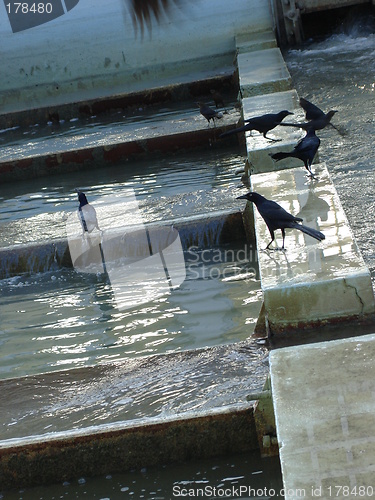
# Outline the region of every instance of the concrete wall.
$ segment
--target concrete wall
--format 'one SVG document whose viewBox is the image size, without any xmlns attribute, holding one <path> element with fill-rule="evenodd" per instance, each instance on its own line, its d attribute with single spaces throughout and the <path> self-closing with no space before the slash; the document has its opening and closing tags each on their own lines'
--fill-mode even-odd
<svg viewBox="0 0 375 500">
<path fill-rule="evenodd" d="M 159 24 L 153 19 L 151 33 L 145 29 L 144 37 L 135 32 L 127 0 L 79 0 L 78 4 L 59 17 L 44 24 L 13 33 L 4 3 L 0 4 L 0 45 L 2 68 L 0 75 L 0 113 L 58 104 L 120 93 L 136 91 L 170 83 L 186 74 L 223 67 L 223 60 L 217 57 L 226 54 L 228 61 L 232 60 L 235 47 L 234 38 L 236 34 L 252 31 L 264 31 L 272 28 L 269 0 L 182 0 L 172 5 L 168 15 L 163 15 Z"/>
</svg>

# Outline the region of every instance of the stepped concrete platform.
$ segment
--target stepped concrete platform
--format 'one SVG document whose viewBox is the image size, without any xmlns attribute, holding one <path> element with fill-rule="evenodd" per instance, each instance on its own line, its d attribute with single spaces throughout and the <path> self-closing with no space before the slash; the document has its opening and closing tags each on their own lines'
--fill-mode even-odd
<svg viewBox="0 0 375 500">
<path fill-rule="evenodd" d="M 240 91 L 242 98 L 257 95 L 288 90 L 292 89 L 292 84 L 291 77 L 279 48 L 270 48 L 256 51 L 240 52 L 237 57 L 239 75 Z"/>
<path fill-rule="evenodd" d="M 48 437 L 37 436 L 0 442 L 0 483 L 2 488 L 9 489 L 64 482 L 79 477 L 100 476 L 117 472 L 121 473 L 138 468 L 182 462 L 194 458 L 206 458 L 258 450 L 258 444 L 252 406 L 207 412 L 201 415 L 180 415 L 175 418 L 153 419 L 131 426 L 126 423 L 100 426 L 84 431 L 76 431 L 53 433 Z"/>
<path fill-rule="evenodd" d="M 0 247 L 0 279 L 27 273 L 47 272 L 53 269 L 64 267 L 69 268 L 73 267 L 68 241 L 66 235 L 64 237 L 6 247 Z M 174 221 L 173 226 L 178 232 L 182 247 L 185 251 L 195 246 L 211 246 L 217 244 L 227 244 L 247 240 L 240 212 L 227 212 L 223 214 L 204 218 L 198 217 L 192 217 L 187 221 Z M 125 225 L 120 236 L 114 229 L 113 236 L 118 243 L 119 250 L 125 248 L 122 237 L 129 228 Z M 155 223 L 147 226 L 149 228 L 171 228 L 166 224 Z M 25 219 L 24 223 L 25 231 L 32 222 Z M 106 231 L 107 238 L 111 240 L 111 231 Z"/>
<path fill-rule="evenodd" d="M 322 231 L 325 235 L 326 239 L 320 243 L 299 231 L 286 229 L 285 251 L 264 250 L 271 239 L 268 229 L 258 212 L 254 207 L 259 264 L 265 309 L 272 332 L 279 332 L 319 325 L 329 322 L 346 321 L 373 313 L 375 309 L 370 273 L 364 262 L 349 225 L 335 188 L 324 163 L 314 167 L 318 179 L 313 181 L 306 176 L 304 167 L 251 176 L 252 190 L 280 204 L 289 212 L 304 219 L 304 224 Z M 281 247 L 281 235 L 279 229 L 276 233 L 276 239 Z"/>
<path fill-rule="evenodd" d="M 297 128 L 291 127 L 278 126 L 266 135 L 278 141 L 278 142 L 265 139 L 262 134 L 255 131 L 251 132 L 246 132 L 246 146 L 248 154 L 249 166 L 251 170 L 249 173 L 259 173 L 278 170 L 303 165 L 301 161 L 292 157 L 286 161 L 276 163 L 269 155 L 278 151 L 290 151 L 305 134 L 304 132 Z M 246 98 L 242 99 L 243 113 L 244 119 L 249 119 L 255 116 L 287 110 L 295 114 L 285 117 L 284 122 L 301 122 L 305 121 L 303 111 L 299 104 L 299 97 L 295 89 L 282 92 L 278 92 Z"/>
<path fill-rule="evenodd" d="M 239 53 L 243 53 L 251 51 L 255 51 L 265 49 L 276 48 L 277 44 L 274 33 L 271 31 L 265 31 L 257 33 L 245 33 L 237 35 L 235 40 L 237 52 Z"/>
<path fill-rule="evenodd" d="M 4 105 L 1 110 L 0 119 L 0 129 L 5 129 L 20 126 L 40 124 L 50 121 L 54 122 L 63 120 L 67 121 L 73 118 L 87 118 L 107 115 L 112 112 L 121 111 L 131 116 L 134 110 L 146 110 L 151 106 L 164 103 L 168 106 L 172 103 L 179 103 L 183 101 L 202 99 L 202 96 L 210 96 L 210 89 L 229 89 L 233 86 L 234 74 L 234 69 L 232 60 L 228 64 L 221 68 L 220 73 L 208 70 L 198 74 L 178 75 L 175 79 L 163 81 L 159 78 L 153 85 L 146 89 L 132 91 L 128 88 L 117 93 L 113 88 L 110 94 L 99 95 L 92 99 L 88 92 L 82 100 L 65 103 L 61 103 L 57 100 L 44 101 L 42 105 L 36 108 L 14 109 L 10 106 Z"/>
<path fill-rule="evenodd" d="M 247 394 L 261 390 L 269 365 L 251 363 L 251 341 L 163 355 L 134 358 L 67 370 L 1 380 L 0 387 L 2 394 L 12 394 L 2 404 L 0 412 L 1 435 L 0 444 L 0 484 L 2 490 L 64 481 L 76 478 L 107 474 L 156 465 L 163 465 L 193 459 L 258 450 L 257 425 L 255 421 L 253 403 L 247 401 Z M 163 407 L 166 382 L 172 391 L 181 390 L 181 384 L 189 388 L 189 395 Z M 229 379 L 235 381 L 232 389 L 228 388 Z M 196 385 L 197 373 L 201 373 L 200 382 Z M 142 406 L 143 396 L 147 402 Z"/>
<path fill-rule="evenodd" d="M 2 153 L 0 163 L 0 174 L 3 182 L 30 178 L 57 173 L 64 173 L 89 168 L 114 164 L 122 160 L 147 157 L 147 155 L 193 149 L 208 146 L 214 142 L 219 146 L 226 144 L 217 137 L 224 131 L 236 126 L 240 116 L 239 112 L 233 108 L 223 115 L 221 119 L 216 121 L 216 125 L 208 125 L 206 120 L 199 112 L 198 106 L 195 111 L 184 111 L 176 112 L 165 117 L 156 117 L 140 121 L 126 120 L 107 126 L 89 127 L 65 134 L 58 131 L 34 142 L 29 140 L 24 145 L 8 146 L 2 147 Z"/>
<path fill-rule="evenodd" d="M 375 410 L 374 388 L 375 370 L 375 333 L 353 338 L 286 348 L 270 351 L 270 368 L 273 400 L 286 500 L 322 498 L 373 498 L 375 494 L 374 474 L 375 452 L 375 439 L 373 435 L 373 421 Z"/>
</svg>

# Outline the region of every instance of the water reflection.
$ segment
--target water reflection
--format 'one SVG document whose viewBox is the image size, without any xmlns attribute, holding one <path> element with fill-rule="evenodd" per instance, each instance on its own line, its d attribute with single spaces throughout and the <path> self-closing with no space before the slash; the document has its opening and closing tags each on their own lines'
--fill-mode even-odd
<svg viewBox="0 0 375 500">
<path fill-rule="evenodd" d="M 202 488 L 206 488 L 206 492 L 211 498 L 216 490 L 216 498 L 237 499 L 241 487 L 242 499 L 255 498 L 253 492 L 258 491 L 259 497 L 266 498 L 262 493 L 275 491 L 275 497 L 282 491 L 282 483 L 280 465 L 278 458 L 261 459 L 258 453 L 247 453 L 223 458 L 207 459 L 196 460 L 192 463 L 135 469 L 125 474 L 112 474 L 97 478 L 84 478 L 58 485 L 30 488 L 26 490 L 28 500 L 39 500 L 43 498 L 77 498 L 86 497 L 91 499 L 120 498 L 169 500 L 175 496 L 179 495 L 183 498 L 185 494 L 190 492 L 190 499 L 195 494 L 195 499 Z M 8 500 L 18 500 L 23 492 L 8 492 L 5 497 Z M 224 495 L 224 490 L 231 492 L 234 496 Z"/>
<path fill-rule="evenodd" d="M 337 109 L 338 113 L 335 117 L 335 124 L 345 129 L 346 135 L 340 136 L 333 130 L 326 129 L 321 132 L 320 160 L 326 163 L 361 251 L 371 271 L 374 283 L 375 255 L 373 248 L 374 208 L 372 187 L 374 182 L 375 168 L 375 155 L 374 144 L 371 138 L 375 132 L 372 101 L 374 97 L 374 75 L 375 25 L 373 16 L 367 16 L 345 22 L 336 33 L 322 40 L 308 43 L 300 50 L 289 50 L 285 55 L 288 67 L 299 95 L 308 99 L 326 109 Z"/>
<path fill-rule="evenodd" d="M 1 328 L 3 345 L 0 376 L 4 377 L 42 372 L 46 370 L 91 364 L 99 361 L 201 347 L 243 340 L 252 332 L 243 329 L 245 323 L 254 325 L 260 308 L 259 283 L 257 276 L 257 263 L 250 260 L 251 256 L 242 246 L 232 247 L 221 249 L 217 247 L 214 261 L 199 248 L 194 247 L 194 256 L 186 254 L 186 279 L 179 289 L 174 290 L 170 295 L 157 298 L 148 303 L 126 311 L 119 311 L 111 286 L 104 275 L 76 273 L 72 270 L 61 270 L 51 273 L 2 280 L 2 292 L 0 300 Z"/>
<path fill-rule="evenodd" d="M 88 178 L 86 172 L 65 176 L 54 176 L 50 187 L 45 186 L 45 179 L 0 186 L 0 213 L 1 247 L 42 241 L 66 237 L 65 224 L 68 217 L 77 208 L 76 191 L 77 186 L 86 191 L 91 202 L 106 196 L 119 197 L 130 190 L 134 190 L 144 221 L 162 221 L 166 223 L 177 219 L 184 220 L 188 217 L 213 215 L 228 209 L 232 210 L 237 188 L 234 178 L 236 170 L 243 167 L 243 159 L 240 153 L 231 149 L 205 151 L 204 162 L 200 153 L 189 153 L 189 159 L 184 155 L 176 155 L 163 160 L 130 162 L 109 168 L 90 171 L 91 186 L 87 186 Z"/>
</svg>

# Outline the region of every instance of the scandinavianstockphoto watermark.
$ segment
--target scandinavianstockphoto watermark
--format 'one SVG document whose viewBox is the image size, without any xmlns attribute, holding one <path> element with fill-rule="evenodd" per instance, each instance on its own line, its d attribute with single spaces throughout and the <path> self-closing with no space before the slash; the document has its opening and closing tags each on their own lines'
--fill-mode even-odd
<svg viewBox="0 0 375 500">
<path fill-rule="evenodd" d="M 209 280 L 218 279 L 226 281 L 241 281 L 271 278 L 277 281 L 288 280 L 305 271 L 294 262 L 290 264 L 287 251 L 268 250 L 263 254 L 267 257 L 260 257 L 256 246 L 248 243 L 207 247 L 190 246 L 184 249 L 179 233 L 173 226 L 146 224 L 133 189 L 129 188 L 116 195 L 104 196 L 93 201 L 87 199 L 83 193 L 85 203 L 69 216 L 66 222 L 66 229 L 72 262 L 77 271 L 85 273 L 105 273 L 109 279 L 117 306 L 121 310 L 132 308 L 169 294 L 179 288 L 187 278 L 191 280 Z M 307 259 L 314 268 L 319 267 L 319 257 L 312 248 Z M 259 273 L 259 258 L 267 258 Z"/>
<path fill-rule="evenodd" d="M 220 248 L 218 247 L 201 249 L 199 246 L 190 246 L 185 253 L 185 260 L 187 276 L 191 279 L 204 279 L 208 280 L 213 279 L 253 279 L 259 276 L 258 260 L 257 249 L 253 246 L 246 243 L 236 248 Z"/>
</svg>

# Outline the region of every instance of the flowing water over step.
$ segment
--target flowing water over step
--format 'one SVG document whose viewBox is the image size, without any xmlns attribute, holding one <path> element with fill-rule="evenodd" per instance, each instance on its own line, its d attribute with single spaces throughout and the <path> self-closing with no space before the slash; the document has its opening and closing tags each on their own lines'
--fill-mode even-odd
<svg viewBox="0 0 375 500">
<path fill-rule="evenodd" d="M 184 132 L 184 126 L 190 123 L 196 128 L 207 123 L 205 119 L 199 114 L 199 110 L 193 98 L 189 101 L 174 103 L 169 101 L 163 105 L 138 106 L 86 117 L 82 113 L 65 120 L 46 121 L 49 119 L 30 125 L 16 125 L 6 128 L 0 129 L 1 162 L 30 157 L 34 155 L 42 155 L 121 142 L 138 140 L 142 141 L 146 136 L 159 136 L 161 128 L 166 127 L 174 133 L 180 129 Z M 224 93 L 226 108 L 221 108 L 225 115 L 240 118 L 234 107 L 236 103 L 236 94 L 233 90 L 228 93 Z M 208 101 L 211 106 L 215 107 L 213 102 Z"/>
<path fill-rule="evenodd" d="M 95 363 L 151 354 L 198 348 L 243 340 L 251 333 L 259 312 L 260 293 L 257 275 L 257 263 L 250 260 L 245 247 L 213 248 L 213 258 L 197 248 L 186 256 L 187 277 L 180 288 L 165 296 L 131 310 L 118 311 L 110 284 L 102 275 L 82 274 L 72 270 L 63 270 L 3 280 L 0 308 L 1 320 L 0 338 L 1 346 L 0 377 L 18 376 L 65 368 L 86 366 Z M 231 259 L 237 254 L 242 255 L 243 261 Z"/>
<path fill-rule="evenodd" d="M 374 130 L 373 108 L 370 104 L 374 101 L 373 55 L 375 48 L 373 32 L 361 29 L 363 21 L 348 32 L 335 35 L 322 42 L 311 42 L 301 49 L 289 51 L 285 56 L 299 95 L 307 98 L 325 109 L 339 109 L 333 123 L 344 124 L 348 135 L 340 136 L 333 130 L 322 130 L 320 156 L 327 164 L 364 257 L 374 276 L 375 262 L 373 247 L 373 197 L 374 155 L 372 138 Z M 0 188 L 2 202 L 0 207 L 1 227 L 6 245 L 39 240 L 37 231 L 31 229 L 36 226 L 44 239 L 64 234 L 64 216 L 75 209 L 76 203 L 73 189 L 79 186 L 95 197 L 111 192 L 122 184 L 134 188 L 150 220 L 171 220 L 184 214 L 219 213 L 229 207 L 238 209 L 234 200 L 239 183 L 233 172 L 244 165 L 240 154 L 231 152 L 226 159 L 214 150 L 191 165 L 190 158 L 174 157 L 153 172 L 144 162 L 144 171 L 136 172 L 126 166 L 105 171 L 106 178 L 104 182 L 100 171 L 78 174 L 73 178 L 53 177 L 51 187 L 45 186 L 41 180 Z M 249 382 L 259 386 L 267 370 L 264 364 L 264 351 L 251 349 L 245 340 L 236 347 L 228 346 L 206 349 L 202 357 L 200 351 L 195 351 L 193 358 L 177 351 L 171 364 L 169 355 L 148 358 L 138 379 L 134 371 L 132 394 L 128 395 L 129 386 L 112 378 L 118 406 L 123 411 L 130 411 L 132 397 L 139 416 L 145 416 L 141 401 L 156 379 L 144 377 L 154 359 L 159 359 L 155 366 L 161 368 L 155 391 L 150 394 L 155 415 L 183 410 L 188 406 L 207 409 L 206 401 L 222 406 L 245 398 Z M 30 414 L 20 398 L 13 423 L 7 415 L 7 436 L 18 436 L 31 431 L 41 432 L 39 416 L 44 412 L 47 432 L 54 423 L 55 411 L 61 410 L 61 422 L 71 426 L 75 410 L 83 405 L 90 407 L 92 401 L 86 385 L 78 396 L 76 408 L 68 403 L 71 393 L 62 391 L 62 406 L 42 407 L 33 414 L 29 429 L 27 421 Z M 37 276 L 15 277 L 1 282 L 7 289 L 7 295 L 2 297 L 3 306 L 10 298 L 9 293 L 24 295 L 27 282 L 32 286 L 32 279 L 47 282 L 43 307 L 52 299 L 52 286 L 49 280 L 59 283 L 70 274 L 72 270 L 58 270 L 58 273 L 47 273 Z M 118 341 L 122 335 L 104 330 L 92 334 L 92 345 L 81 338 L 72 343 L 78 345 L 80 363 L 94 345 L 103 351 L 108 339 Z M 109 314 L 99 309 L 93 290 L 110 297 L 105 282 L 96 276 L 85 276 L 83 282 L 90 295 L 89 307 L 96 310 L 94 316 L 99 324 L 100 314 Z M 99 409 L 97 399 L 91 408 L 98 416 L 106 418 L 117 407 L 105 404 Z M 13 372 L 20 343 L 7 358 L 9 370 L 6 379 Z M 112 485 L 104 488 L 102 496 L 116 498 L 116 493 L 112 494 Z M 146 484 L 142 476 L 134 485 L 148 484 L 142 488 L 152 488 L 153 478 Z M 185 362 L 184 380 L 178 378 L 181 359 Z M 168 492 L 160 491 L 149 497 L 171 498 Z M 251 288 L 245 278 L 242 296 L 242 301 Z M 120 489 L 128 487 L 128 477 L 119 478 Z M 129 369 L 135 368 L 133 363 L 143 363 L 143 357 L 129 362 Z M 10 389 L 18 384 L 15 379 L 6 381 Z M 187 399 L 184 390 L 188 379 L 191 383 Z M 78 412 L 75 426 L 86 416 Z M 74 294 L 82 298 L 82 290 L 74 289 Z M 115 353 L 115 346 L 107 346 L 107 352 Z M 166 164 L 175 160 L 173 172 Z M 8 337 L 7 341 L 16 342 L 16 335 Z M 162 378 L 171 387 L 167 393 Z M 76 304 L 58 306 L 74 309 Z M 273 476 L 270 471 L 268 477 L 263 479 L 263 484 Z M 14 209 L 27 212 L 18 216 Z M 83 492 L 72 491 L 71 498 Z M 40 489 L 35 498 L 40 498 L 43 493 Z M 75 354 L 68 350 L 66 359 Z M 135 399 L 141 386 L 140 400 Z M 211 303 L 216 305 L 216 298 L 213 294 Z M 186 480 L 191 480 L 194 474 L 188 474 Z M 213 313 L 214 320 L 221 305 Z M 164 337 L 163 348 L 169 345 Z M 173 474 L 173 468 L 168 468 L 168 474 Z M 176 200 L 169 208 L 169 200 Z M 72 317 L 80 317 L 81 310 Z M 219 358 L 224 364 L 216 365 Z M 22 311 L 22 301 L 17 306 Z M 224 280 L 220 287 L 228 285 Z M 162 214 L 158 217 L 158 206 Z M 235 287 L 240 283 L 235 279 Z M 253 482 L 250 474 L 248 482 Z"/>
<path fill-rule="evenodd" d="M 203 152 L 189 152 L 156 159 L 150 158 L 146 161 L 126 162 L 109 168 L 93 170 L 66 175 L 57 175 L 48 179 L 44 178 L 0 186 L 0 202 L 1 248 L 17 244 L 29 244 L 66 237 L 66 220 L 71 213 L 76 211 L 78 204 L 75 190 L 79 188 L 85 191 L 90 202 L 102 196 L 120 196 L 124 190 L 133 189 L 145 222 L 167 222 L 195 217 L 211 217 L 225 212 L 239 209 L 242 205 L 235 199 L 241 191 L 241 184 L 236 172 L 243 169 L 244 163 L 241 153 L 230 148 L 218 149 L 214 147 Z"/>
<path fill-rule="evenodd" d="M 32 271 L 36 253 L 45 256 L 43 244 L 66 239 L 66 220 L 77 211 L 77 197 L 74 188 L 83 188 L 92 204 L 104 197 L 121 197 L 130 190 L 134 192 L 144 223 L 177 224 L 184 251 L 186 278 L 180 287 L 169 294 L 130 310 L 118 310 L 110 282 L 105 275 L 87 274 L 62 267 L 51 258 L 45 260 L 45 272 L 31 272 L 1 280 L 0 325 L 1 359 L 0 377 L 5 378 L 67 368 L 80 367 L 127 358 L 213 346 L 245 340 L 252 332 L 259 313 L 261 297 L 256 256 L 246 240 L 219 242 L 226 214 L 238 209 L 236 197 L 242 190 L 235 172 L 244 165 L 240 152 L 213 149 L 207 152 L 173 156 L 162 160 L 121 164 L 110 170 L 35 180 L 0 188 L 2 199 L 0 206 L 2 245 L 10 256 L 31 245 L 31 255 L 22 256 L 26 270 Z"/>
</svg>

